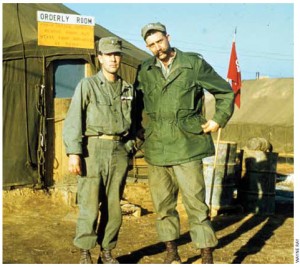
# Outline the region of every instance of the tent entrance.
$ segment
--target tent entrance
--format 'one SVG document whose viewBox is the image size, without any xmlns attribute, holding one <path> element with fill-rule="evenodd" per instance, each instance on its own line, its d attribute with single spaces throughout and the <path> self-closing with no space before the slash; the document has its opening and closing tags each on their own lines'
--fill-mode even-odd
<svg viewBox="0 0 300 267">
<path fill-rule="evenodd" d="M 73 63 L 65 60 L 75 59 L 75 62 L 80 59 L 90 63 L 92 67 L 88 66 L 84 62 L 84 76 L 88 76 L 89 69 L 99 69 L 96 49 L 85 49 L 66 47 L 44 46 L 38 46 L 38 32 L 36 16 L 37 11 L 57 12 L 67 14 L 78 14 L 62 4 L 36 3 L 38 4 L 3 3 L 3 56 L 2 60 L 3 78 L 3 180 L 3 189 L 8 190 L 23 186 L 39 188 L 43 183 L 46 187 L 56 184 L 56 179 L 62 179 L 64 175 L 60 171 L 65 163 L 60 160 L 58 154 L 58 142 L 64 155 L 61 138 L 61 133 L 57 129 L 57 125 L 62 124 L 71 97 L 64 90 L 57 92 L 54 77 L 55 68 L 67 67 L 67 72 L 71 68 L 63 65 Z M 120 75 L 130 83 L 134 81 L 138 65 L 150 55 L 124 39 L 121 40 L 124 46 L 124 55 L 121 65 Z M 114 34 L 97 23 L 94 28 L 95 48 L 99 39 L 105 36 L 115 36 Z M 65 78 L 72 77 L 71 81 L 80 76 L 64 72 Z M 63 60 L 57 66 L 52 62 Z"/>
<path fill-rule="evenodd" d="M 65 118 L 76 86 L 82 78 L 92 75 L 90 64 L 87 63 L 83 60 L 75 60 L 65 60 L 53 61 L 47 70 L 47 78 L 50 90 L 48 90 L 47 97 L 47 108 L 48 112 L 47 117 L 47 147 L 46 156 L 47 160 L 45 166 L 46 170 L 45 183 L 46 186 L 50 186 L 62 184 L 67 180 L 69 175 L 68 170 L 68 158 L 66 155 L 62 137 L 62 132 Z"/>
</svg>

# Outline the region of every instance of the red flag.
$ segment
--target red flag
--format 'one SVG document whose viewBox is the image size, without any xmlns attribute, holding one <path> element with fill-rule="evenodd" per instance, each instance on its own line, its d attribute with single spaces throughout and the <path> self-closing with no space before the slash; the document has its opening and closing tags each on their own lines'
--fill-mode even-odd
<svg viewBox="0 0 300 267">
<path fill-rule="evenodd" d="M 235 103 L 240 109 L 240 103 L 241 87 L 242 83 L 241 82 L 241 74 L 237 56 L 236 52 L 235 41 L 233 41 L 232 46 L 231 54 L 230 58 L 229 67 L 228 71 L 227 78 L 231 80 L 231 85 L 235 95 Z"/>
</svg>

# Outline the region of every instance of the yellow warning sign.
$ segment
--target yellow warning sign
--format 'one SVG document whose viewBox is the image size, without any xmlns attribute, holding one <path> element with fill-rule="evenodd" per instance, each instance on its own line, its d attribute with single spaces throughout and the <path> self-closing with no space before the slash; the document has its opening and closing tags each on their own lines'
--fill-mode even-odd
<svg viewBox="0 0 300 267">
<path fill-rule="evenodd" d="M 94 49 L 94 22 L 93 18 L 76 15 L 72 15 L 56 13 L 44 12 L 38 11 L 38 45 L 45 46 L 55 46 L 64 47 L 81 48 Z"/>
</svg>

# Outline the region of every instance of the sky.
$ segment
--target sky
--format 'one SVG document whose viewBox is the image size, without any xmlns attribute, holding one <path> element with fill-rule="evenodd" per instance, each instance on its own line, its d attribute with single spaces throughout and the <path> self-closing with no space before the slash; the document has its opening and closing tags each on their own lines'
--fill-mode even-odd
<svg viewBox="0 0 300 267">
<path fill-rule="evenodd" d="M 226 78 L 234 33 L 236 28 L 236 50 L 243 80 L 255 79 L 257 71 L 261 77 L 279 78 L 294 77 L 294 6 L 293 2 L 278 3 L 274 2 L 262 3 L 245 2 L 243 3 L 207 3 L 195 2 L 187 3 L 169 2 L 161 4 L 157 3 L 99 3 L 63 3 L 68 7 L 82 15 L 95 17 L 96 24 L 99 24 L 120 37 L 125 39 L 141 49 L 151 53 L 146 47 L 140 33 L 143 26 L 151 22 L 161 22 L 166 26 L 171 38 L 171 45 L 183 51 L 200 53 L 214 68 L 222 77 Z"/>
</svg>

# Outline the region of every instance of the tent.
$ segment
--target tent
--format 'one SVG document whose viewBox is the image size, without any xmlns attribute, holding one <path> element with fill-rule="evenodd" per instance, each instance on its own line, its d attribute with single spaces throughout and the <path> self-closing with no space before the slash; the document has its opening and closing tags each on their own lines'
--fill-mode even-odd
<svg viewBox="0 0 300 267">
<path fill-rule="evenodd" d="M 49 81 L 51 77 L 49 70 L 53 61 L 79 59 L 92 65 L 93 74 L 99 69 L 95 49 L 86 49 L 62 47 L 37 46 L 37 10 L 70 14 L 78 14 L 62 4 L 28 4 L 8 3 L 3 5 L 3 187 L 10 187 L 24 185 L 39 185 L 43 183 L 45 172 L 45 164 L 49 164 L 45 154 L 47 144 L 53 136 L 46 136 L 48 120 L 47 114 L 49 110 L 46 104 L 52 101 L 51 87 Z M 124 79 L 133 82 L 138 64 L 150 55 L 123 39 L 124 53 L 120 73 Z M 101 37 L 112 36 L 117 36 L 96 23 L 95 28 L 95 44 Z"/>
<path fill-rule="evenodd" d="M 246 80 L 242 82 L 241 97 L 241 105 L 240 109 L 235 106 L 235 110 L 233 115 L 227 125 L 222 131 L 221 139 L 223 140 L 236 142 L 239 148 L 245 147 L 249 139 L 254 138 L 265 138 L 272 146 L 274 152 L 285 154 L 294 154 L 294 79 L 290 78 L 272 79 L 266 78 L 258 80 Z M 214 111 L 214 98 L 210 95 L 206 93 L 207 118 L 211 118 Z"/>
</svg>

